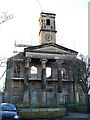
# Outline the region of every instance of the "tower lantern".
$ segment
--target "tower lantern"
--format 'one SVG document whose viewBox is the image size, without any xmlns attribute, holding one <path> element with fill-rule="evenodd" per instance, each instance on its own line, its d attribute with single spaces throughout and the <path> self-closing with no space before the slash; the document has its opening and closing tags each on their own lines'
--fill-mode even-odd
<svg viewBox="0 0 90 120">
<path fill-rule="evenodd" d="M 55 17 L 56 15 L 52 13 L 47 13 L 41 12 L 39 20 L 40 26 L 39 36 L 40 38 L 40 44 L 51 43 L 56 43 L 56 31 L 57 33 L 56 29 L 55 22 Z"/>
</svg>

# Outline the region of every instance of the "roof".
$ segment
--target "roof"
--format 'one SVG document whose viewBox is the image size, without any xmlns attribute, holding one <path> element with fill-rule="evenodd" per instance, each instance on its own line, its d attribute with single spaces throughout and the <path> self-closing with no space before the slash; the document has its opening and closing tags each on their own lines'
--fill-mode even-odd
<svg viewBox="0 0 90 120">
<path fill-rule="evenodd" d="M 64 53 L 66 52 L 78 54 L 78 52 L 71 49 L 65 47 L 57 44 L 55 43 L 48 43 L 44 44 L 35 46 L 28 47 L 23 50 L 26 52 L 32 52 L 30 51 L 35 52 L 33 51 L 37 52 L 35 51 L 40 52 L 50 52 L 57 53 L 55 52 L 59 53 L 63 52 L 61 53 L 65 52 Z"/>
<path fill-rule="evenodd" d="M 8 57 L 8 61 L 15 60 L 22 61 L 23 60 L 24 52 L 22 52 L 18 53 L 18 54 L 13 56 L 9 58 Z"/>
<path fill-rule="evenodd" d="M 53 13 L 41 12 L 41 14 L 53 15 L 55 16 L 56 14 Z"/>
</svg>

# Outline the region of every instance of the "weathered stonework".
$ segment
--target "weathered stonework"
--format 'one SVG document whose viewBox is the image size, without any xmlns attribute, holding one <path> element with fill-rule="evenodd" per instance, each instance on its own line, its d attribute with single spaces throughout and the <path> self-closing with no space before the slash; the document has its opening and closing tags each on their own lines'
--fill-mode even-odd
<svg viewBox="0 0 90 120">
<path fill-rule="evenodd" d="M 67 102 L 69 99 L 69 101 L 80 102 L 80 98 L 83 94 L 83 98 L 84 97 L 82 88 L 78 87 L 80 86 L 78 82 L 76 82 L 78 77 L 75 71 L 76 65 L 74 69 L 73 67 L 77 60 L 82 66 L 82 62 L 76 58 L 78 53 L 78 52 L 75 51 L 70 49 L 56 44 L 56 40 L 55 35 L 56 37 L 55 22 L 51 22 L 55 20 L 55 14 L 50 14 L 50 16 L 49 17 L 49 13 L 44 13 L 45 16 L 46 14 L 45 20 L 47 21 L 46 28 L 40 29 L 41 43 L 40 45 L 28 47 L 24 49 L 24 52 L 18 54 L 8 59 L 7 64 L 7 69 L 5 87 L 5 96 L 4 100 L 7 102 L 20 103 L 39 104 L 47 104 L 56 105 Z M 53 36 L 52 41 L 46 42 L 48 41 L 44 38 L 47 33 Z M 51 71 L 50 72 L 47 68 L 49 67 Z M 47 76 L 48 72 L 51 75 Z M 78 64 L 77 66 L 77 70 L 79 68 Z M 55 30 L 51 30 L 53 28 Z M 51 33 L 50 34 L 50 29 L 51 31 Z M 48 39 L 50 39 L 49 36 Z M 43 17 L 43 13 L 42 16 Z"/>
</svg>

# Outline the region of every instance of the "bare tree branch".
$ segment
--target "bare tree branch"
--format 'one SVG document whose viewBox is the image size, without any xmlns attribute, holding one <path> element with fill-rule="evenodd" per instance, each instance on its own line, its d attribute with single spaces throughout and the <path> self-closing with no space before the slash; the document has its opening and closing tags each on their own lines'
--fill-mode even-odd
<svg viewBox="0 0 90 120">
<path fill-rule="evenodd" d="M 1 24 L 7 21 L 8 20 L 13 18 L 13 14 L 10 15 L 10 13 L 8 16 L 7 12 L 2 12 L 2 15 L 0 17 L 0 24 Z"/>
</svg>

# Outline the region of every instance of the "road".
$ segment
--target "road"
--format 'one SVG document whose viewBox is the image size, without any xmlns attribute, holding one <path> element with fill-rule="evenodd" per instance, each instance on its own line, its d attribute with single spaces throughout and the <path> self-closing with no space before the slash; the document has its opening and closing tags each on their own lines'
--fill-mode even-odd
<svg viewBox="0 0 90 120">
<path fill-rule="evenodd" d="M 90 120 L 90 114 L 78 113 L 68 113 L 68 115 L 64 117 L 60 118 L 56 118 L 46 119 L 22 119 L 25 120 Z"/>
<path fill-rule="evenodd" d="M 69 113 L 69 114 L 61 119 L 59 120 L 75 120 L 73 119 L 78 120 L 90 120 L 90 114 L 78 113 Z"/>
</svg>

